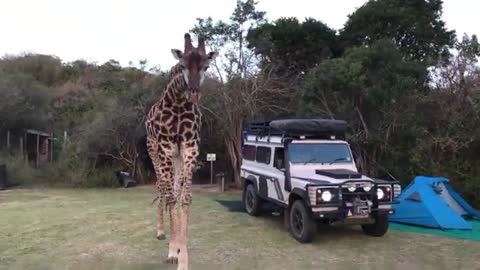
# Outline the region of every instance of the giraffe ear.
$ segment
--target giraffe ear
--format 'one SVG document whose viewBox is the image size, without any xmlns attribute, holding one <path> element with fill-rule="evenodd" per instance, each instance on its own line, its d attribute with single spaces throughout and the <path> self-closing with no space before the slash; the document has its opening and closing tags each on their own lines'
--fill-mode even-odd
<svg viewBox="0 0 480 270">
<path fill-rule="evenodd" d="M 171 51 L 173 55 L 176 60 L 181 60 L 183 56 L 183 54 L 181 50 L 175 49 L 171 49 Z"/>
<path fill-rule="evenodd" d="M 214 59 L 218 56 L 218 52 L 209 52 L 208 55 L 208 60 L 211 61 L 216 60 Z"/>
</svg>

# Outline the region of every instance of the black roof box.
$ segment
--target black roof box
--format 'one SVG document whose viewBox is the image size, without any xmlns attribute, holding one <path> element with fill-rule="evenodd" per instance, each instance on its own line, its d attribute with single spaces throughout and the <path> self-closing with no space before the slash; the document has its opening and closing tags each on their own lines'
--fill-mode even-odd
<svg viewBox="0 0 480 270">
<path fill-rule="evenodd" d="M 327 119 L 284 119 L 280 120 L 275 120 L 270 122 L 270 127 L 274 129 L 280 130 L 293 135 L 315 135 L 320 133 L 331 132 L 335 133 L 339 132 L 342 133 L 346 131 L 347 125 L 346 121 L 341 120 Z"/>
</svg>

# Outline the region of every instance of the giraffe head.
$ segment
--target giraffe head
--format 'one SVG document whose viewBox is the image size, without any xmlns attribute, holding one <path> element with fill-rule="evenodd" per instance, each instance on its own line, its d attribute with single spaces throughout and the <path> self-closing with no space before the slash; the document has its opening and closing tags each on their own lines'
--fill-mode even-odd
<svg viewBox="0 0 480 270">
<path fill-rule="evenodd" d="M 190 36 L 187 32 L 184 36 L 185 42 L 184 51 L 177 49 L 172 49 L 173 56 L 178 60 L 182 68 L 183 75 L 187 86 L 184 93 L 187 99 L 191 102 L 198 102 L 200 95 L 200 87 L 204 81 L 205 71 L 208 69 L 210 64 L 218 54 L 217 52 L 212 52 L 206 53 L 205 48 L 205 43 L 204 38 L 200 36 L 198 40 L 198 48 L 193 47 Z"/>
</svg>

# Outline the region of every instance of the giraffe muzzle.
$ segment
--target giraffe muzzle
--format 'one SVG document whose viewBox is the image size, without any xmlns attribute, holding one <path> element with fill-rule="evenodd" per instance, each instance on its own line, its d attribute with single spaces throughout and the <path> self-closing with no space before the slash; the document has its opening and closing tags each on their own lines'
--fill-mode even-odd
<svg viewBox="0 0 480 270">
<path fill-rule="evenodd" d="M 194 103 L 198 103 L 198 102 L 200 99 L 200 94 L 197 92 L 191 92 L 187 94 L 187 98 L 190 102 Z"/>
</svg>

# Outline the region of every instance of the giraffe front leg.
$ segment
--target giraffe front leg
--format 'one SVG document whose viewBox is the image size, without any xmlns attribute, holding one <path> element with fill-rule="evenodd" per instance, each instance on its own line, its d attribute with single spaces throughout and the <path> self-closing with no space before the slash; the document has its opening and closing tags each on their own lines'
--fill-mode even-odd
<svg viewBox="0 0 480 270">
<path fill-rule="evenodd" d="M 189 216 L 191 201 L 191 196 L 190 199 L 182 199 L 181 212 L 180 210 L 181 229 L 180 233 L 181 237 L 179 248 L 179 264 L 177 270 L 188 270 L 189 261 L 188 256 L 188 234 Z"/>
<path fill-rule="evenodd" d="M 161 159 L 160 162 L 159 173 L 162 180 L 162 186 L 160 187 L 161 193 L 160 198 L 163 198 L 165 201 L 167 211 L 168 210 L 170 217 L 170 222 L 171 238 L 169 244 L 169 251 L 167 259 L 167 263 L 177 263 L 178 259 L 178 245 L 177 234 L 178 228 L 177 216 L 175 206 L 176 202 L 176 198 L 174 194 L 173 185 L 173 169 L 172 154 L 169 148 L 164 144 L 162 151 Z M 163 209 L 165 208 L 159 206 L 159 212 L 162 211 L 159 215 L 159 221 L 157 229 L 157 234 L 163 234 L 163 238 L 165 239 L 165 233 L 163 230 Z"/>
<path fill-rule="evenodd" d="M 174 185 L 171 180 L 167 185 L 167 206 L 170 216 L 170 220 L 171 238 L 169 244 L 169 250 L 167 259 L 167 263 L 175 264 L 178 262 L 179 246 L 179 227 L 177 211 L 176 207 L 176 197 L 174 191 Z"/>
<path fill-rule="evenodd" d="M 165 194 L 161 192 L 160 192 L 159 196 L 158 211 L 158 218 L 157 227 L 156 238 L 159 240 L 165 240 L 166 238 L 164 227 L 164 220 L 165 200 Z"/>
<path fill-rule="evenodd" d="M 196 157 L 198 153 L 197 147 L 192 147 L 190 148 L 186 148 L 183 153 L 184 165 L 182 177 L 182 189 L 180 203 L 181 203 L 180 220 L 181 229 L 180 232 L 180 242 L 179 264 L 177 270 L 188 270 L 189 259 L 188 254 L 188 236 L 189 220 L 190 208 L 192 201 L 191 185 L 193 170 L 195 162 Z"/>
</svg>

